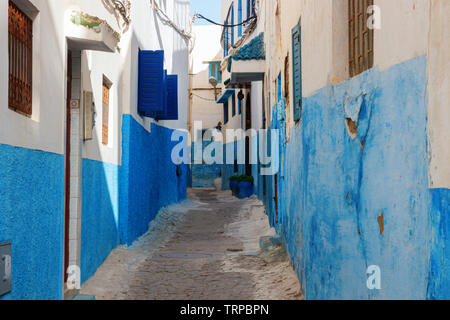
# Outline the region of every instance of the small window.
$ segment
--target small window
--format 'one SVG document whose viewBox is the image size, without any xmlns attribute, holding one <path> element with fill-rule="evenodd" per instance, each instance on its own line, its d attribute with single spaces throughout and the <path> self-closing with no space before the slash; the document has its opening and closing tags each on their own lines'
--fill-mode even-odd
<svg viewBox="0 0 450 320">
<path fill-rule="evenodd" d="M 215 63 L 211 63 L 210 66 L 211 70 L 210 68 L 210 77 L 215 77 L 216 75 L 216 68 L 217 68 Z"/>
<path fill-rule="evenodd" d="M 32 53 L 33 31 L 33 21 L 11 1 L 9 1 L 8 47 L 9 59 L 9 89 L 8 102 L 9 108 L 13 110 L 28 116 L 32 116 Z"/>
<path fill-rule="evenodd" d="M 108 145 L 109 141 L 109 114 L 110 90 L 111 84 L 105 79 L 104 78 L 103 84 L 102 103 L 103 107 L 102 114 L 102 144 L 104 145 Z"/>
<path fill-rule="evenodd" d="M 369 29 L 367 24 L 368 18 L 369 20 L 368 8 L 373 5 L 373 0 L 349 0 L 349 61 L 350 77 L 355 76 L 373 67 L 374 55 L 374 31 Z"/>
<path fill-rule="evenodd" d="M 247 19 L 251 18 L 255 13 L 255 0 L 247 0 Z"/>
<path fill-rule="evenodd" d="M 211 77 L 215 78 L 220 84 L 222 81 L 222 73 L 220 70 L 220 62 L 211 62 L 209 65 L 209 75 L 210 79 Z"/>
<path fill-rule="evenodd" d="M 289 87 L 290 83 L 289 82 L 289 56 L 290 55 L 286 56 L 284 66 L 284 94 L 287 102 L 289 99 Z"/>
</svg>

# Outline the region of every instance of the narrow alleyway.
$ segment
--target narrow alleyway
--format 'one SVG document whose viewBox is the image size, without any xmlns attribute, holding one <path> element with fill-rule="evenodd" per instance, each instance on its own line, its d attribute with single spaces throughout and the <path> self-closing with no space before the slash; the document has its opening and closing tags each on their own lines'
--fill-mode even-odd
<svg viewBox="0 0 450 320">
<path fill-rule="evenodd" d="M 168 300 L 173 299 L 205 300 L 210 299 L 226 300 L 261 299 L 302 299 L 297 279 L 281 247 L 272 247 L 261 252 L 259 244 L 260 237 L 273 235 L 274 231 L 269 228 L 261 203 L 256 199 L 239 200 L 231 196 L 231 192 L 216 192 L 209 190 L 191 190 L 188 195 L 190 200 L 178 205 L 164 209 L 151 224 L 149 232 L 129 248 L 120 247 L 114 251 L 93 277 L 84 284 L 81 293 L 95 295 L 97 300 L 108 299 Z"/>
</svg>

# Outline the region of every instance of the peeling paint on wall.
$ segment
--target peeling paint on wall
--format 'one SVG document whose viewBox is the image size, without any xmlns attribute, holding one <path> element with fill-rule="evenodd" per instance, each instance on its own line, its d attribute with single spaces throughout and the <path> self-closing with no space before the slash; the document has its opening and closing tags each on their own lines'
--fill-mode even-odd
<svg viewBox="0 0 450 320">
<path fill-rule="evenodd" d="M 426 57 L 422 56 L 394 66 L 383 72 L 373 69 L 340 84 L 323 88 L 310 97 L 304 99 L 303 122 L 291 130 L 291 139 L 286 150 L 286 179 L 281 181 L 281 202 L 286 204 L 280 208 L 279 216 L 283 226 L 282 237 L 303 287 L 306 299 L 424 299 L 427 295 L 430 249 L 431 222 L 428 213 L 431 209 L 431 194 L 428 188 L 426 77 Z M 366 284 L 366 270 L 369 265 L 379 265 L 383 275 L 383 290 L 368 290 Z M 267 178 L 267 209 L 270 221 L 274 221 L 274 206 L 269 203 L 274 185 L 271 179 Z M 356 136 L 352 139 L 348 133 L 345 119 L 351 119 L 357 129 Z M 389 228 L 386 228 L 386 216 L 389 216 Z"/>
</svg>

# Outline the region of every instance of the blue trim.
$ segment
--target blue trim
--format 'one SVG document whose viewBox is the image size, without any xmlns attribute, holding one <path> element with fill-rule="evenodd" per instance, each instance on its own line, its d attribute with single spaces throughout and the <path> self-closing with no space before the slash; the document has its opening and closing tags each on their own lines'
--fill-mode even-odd
<svg viewBox="0 0 450 320">
<path fill-rule="evenodd" d="M 228 102 L 229 98 L 235 93 L 235 89 L 229 88 L 227 89 L 226 89 L 224 93 L 220 96 L 216 102 L 217 103 L 224 103 Z"/>
<path fill-rule="evenodd" d="M 231 46 L 234 46 L 234 38 L 235 32 L 234 27 L 230 27 L 231 31 Z M 234 25 L 234 4 L 232 4 L 231 19 L 231 25 Z"/>
<path fill-rule="evenodd" d="M 281 72 L 280 72 L 277 79 L 277 102 L 280 102 L 282 98 L 282 85 Z"/>
<path fill-rule="evenodd" d="M 238 0 L 238 22 L 239 26 L 238 27 L 238 37 L 241 37 L 242 35 L 242 27 L 241 23 L 243 22 L 242 19 L 242 0 Z"/>
</svg>

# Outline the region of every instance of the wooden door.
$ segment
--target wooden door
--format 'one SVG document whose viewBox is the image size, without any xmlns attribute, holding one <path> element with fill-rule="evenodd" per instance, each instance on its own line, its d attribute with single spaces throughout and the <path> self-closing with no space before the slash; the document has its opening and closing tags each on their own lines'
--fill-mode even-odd
<svg viewBox="0 0 450 320">
<path fill-rule="evenodd" d="M 250 162 L 250 138 L 246 137 L 245 143 L 246 153 L 246 157 L 245 162 L 246 160 L 245 167 L 246 175 L 251 176 L 252 174 L 252 170 Z M 252 128 L 251 113 L 251 99 L 250 94 L 247 94 L 246 105 L 245 115 L 246 123 L 246 130 L 248 130 Z"/>
</svg>

